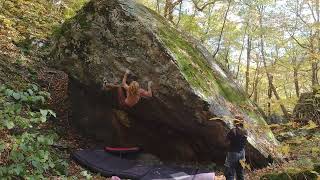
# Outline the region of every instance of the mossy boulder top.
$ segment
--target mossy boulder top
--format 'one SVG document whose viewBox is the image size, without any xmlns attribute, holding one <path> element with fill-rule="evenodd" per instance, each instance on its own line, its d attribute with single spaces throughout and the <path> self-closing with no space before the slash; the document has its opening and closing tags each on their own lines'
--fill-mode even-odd
<svg viewBox="0 0 320 180">
<path fill-rule="evenodd" d="M 146 87 L 149 80 L 153 81 L 153 97 L 148 99 L 142 99 L 134 108 L 127 110 L 131 125 L 120 129 L 133 137 L 119 137 L 124 141 L 142 146 L 146 150 L 159 156 L 168 158 L 172 160 L 207 160 L 222 163 L 224 159 L 227 147 L 225 135 L 232 126 L 232 121 L 236 115 L 244 116 L 245 124 L 249 132 L 248 141 L 247 156 L 254 165 L 260 166 L 267 165 L 267 156 L 280 157 L 272 151 L 278 144 L 255 105 L 247 98 L 239 86 L 230 79 L 228 73 L 224 71 L 205 48 L 195 40 L 176 29 L 169 23 L 155 12 L 142 5 L 130 0 L 92 0 L 73 19 L 65 23 L 52 51 L 52 61 L 56 67 L 68 73 L 74 83 L 79 84 L 85 89 L 96 88 L 105 79 L 110 83 L 120 83 L 124 73 L 127 68 L 131 70 L 133 79 L 137 79 L 142 87 Z M 84 118 L 88 124 L 95 121 Z M 76 98 L 77 102 L 81 102 L 81 98 Z M 88 117 L 84 114 L 78 117 Z M 81 126 L 85 129 L 89 126 Z M 76 110 L 73 114 L 79 113 Z"/>
</svg>

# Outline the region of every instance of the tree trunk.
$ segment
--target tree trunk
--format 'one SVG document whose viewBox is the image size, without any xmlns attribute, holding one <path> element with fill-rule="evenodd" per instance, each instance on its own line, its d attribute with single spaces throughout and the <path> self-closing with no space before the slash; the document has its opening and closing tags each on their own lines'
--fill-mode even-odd
<svg viewBox="0 0 320 180">
<path fill-rule="evenodd" d="M 160 0 L 157 0 L 156 3 L 156 5 L 157 13 L 160 14 Z"/>
<path fill-rule="evenodd" d="M 228 47 L 225 58 L 226 66 L 228 71 L 230 71 L 230 67 L 229 58 L 230 47 Z"/>
<path fill-rule="evenodd" d="M 263 39 L 261 39 L 261 50 L 262 58 L 266 73 L 268 81 L 270 88 L 278 101 L 281 101 L 281 99 L 273 83 L 273 77 L 268 71 L 266 62 L 265 58 L 264 51 Z M 280 102 L 280 106 L 283 113 L 286 118 L 290 118 L 290 116 L 284 105 Z"/>
<path fill-rule="evenodd" d="M 271 114 L 271 105 L 272 91 L 272 84 L 273 78 L 271 75 L 270 80 L 268 78 L 268 89 L 267 93 L 268 97 L 267 108 L 268 116 L 272 115 Z"/>
<path fill-rule="evenodd" d="M 289 119 L 290 117 L 290 116 L 284 105 L 281 103 L 281 99 L 273 83 L 273 77 L 269 72 L 267 67 L 265 55 L 264 48 L 264 41 L 263 34 L 260 34 L 260 40 L 261 52 L 263 64 L 266 72 L 267 80 L 268 78 L 268 83 L 270 86 L 270 88 L 278 101 L 280 102 L 280 106 L 283 113 L 286 118 Z M 262 28 L 262 18 L 263 8 L 265 7 L 258 7 L 259 11 L 259 23 L 261 30 Z"/>
<path fill-rule="evenodd" d="M 228 3 L 227 9 L 224 15 L 224 19 L 222 27 L 220 33 L 218 42 L 218 46 L 216 50 L 213 55 L 213 58 L 215 58 L 215 57 L 219 51 L 220 50 L 221 42 L 222 37 L 226 22 L 227 18 L 231 3 L 231 0 L 229 0 Z"/>
<path fill-rule="evenodd" d="M 317 85 L 319 85 L 318 80 L 318 62 L 312 62 L 312 85 L 313 87 Z"/>
<path fill-rule="evenodd" d="M 245 41 L 246 34 L 248 26 L 248 22 L 247 25 L 246 25 L 243 37 L 241 49 L 240 54 L 238 60 L 237 68 L 236 77 L 235 79 L 238 79 L 240 68 L 242 54 L 244 49 Z"/>
<path fill-rule="evenodd" d="M 211 24 L 211 19 L 212 15 L 213 5 L 210 5 L 209 8 L 207 20 L 207 24 L 205 29 L 205 33 L 204 34 L 200 39 L 201 42 L 204 43 L 206 39 L 205 39 L 208 34 L 210 30 Z"/>
<path fill-rule="evenodd" d="M 258 101 L 258 94 L 259 78 L 260 80 L 259 76 L 260 72 L 259 71 L 260 62 L 258 61 L 257 60 L 256 65 L 254 79 L 253 85 L 252 87 L 252 91 L 250 95 L 249 96 L 250 99 L 253 95 L 253 100 L 257 105 Z"/>
<path fill-rule="evenodd" d="M 245 76 L 246 78 L 245 91 L 248 96 L 249 92 L 249 85 L 250 81 L 249 77 L 250 79 L 249 74 L 250 66 L 251 50 L 251 38 L 252 37 L 248 36 L 247 43 L 247 58 L 246 69 Z"/>
<path fill-rule="evenodd" d="M 299 85 L 298 72 L 298 68 L 295 67 L 293 72 L 294 80 L 295 89 L 296 95 L 299 99 L 300 96 L 300 89 Z"/>
<path fill-rule="evenodd" d="M 312 86 L 316 86 L 319 85 L 318 76 L 318 64 L 317 59 L 314 59 L 313 63 L 312 61 Z M 316 38 L 315 36 L 317 46 L 319 47 L 317 48 L 313 48 L 314 46 L 312 43 L 312 49 L 316 49 L 315 52 L 319 53 L 320 51 L 320 46 L 319 48 L 320 42 L 320 37 L 319 28 L 317 28 L 316 33 Z M 319 24 L 320 20 L 320 15 L 319 4 L 319 0 L 316 0 L 316 23 Z M 313 55 L 314 51 L 313 53 L 312 51 L 312 57 Z"/>
<path fill-rule="evenodd" d="M 259 69 L 259 64 L 261 64 L 257 62 L 256 70 L 255 75 L 255 79 L 253 87 L 253 101 L 256 103 L 258 103 L 258 91 L 259 75 L 259 71 L 258 73 Z"/>
<path fill-rule="evenodd" d="M 176 26 L 180 26 L 179 25 L 181 19 L 182 11 L 182 0 L 179 6 L 179 11 L 178 22 L 177 20 Z"/>
<path fill-rule="evenodd" d="M 168 13 L 170 6 L 171 3 L 172 5 L 172 1 L 171 0 L 167 0 L 165 1 L 164 12 L 164 17 L 167 18 Z"/>
<path fill-rule="evenodd" d="M 285 84 L 284 82 L 283 87 L 285 93 L 286 99 L 290 98 L 291 97 L 291 93 L 289 92 L 288 91 L 286 87 L 286 83 Z M 286 82 L 290 82 L 289 81 L 287 75 L 286 78 Z"/>
<path fill-rule="evenodd" d="M 178 4 L 182 2 L 182 0 L 178 0 L 174 2 L 172 1 L 174 0 L 166 0 L 164 10 L 164 17 L 170 21 L 171 22 L 173 22 L 173 13 L 174 9 Z"/>
</svg>

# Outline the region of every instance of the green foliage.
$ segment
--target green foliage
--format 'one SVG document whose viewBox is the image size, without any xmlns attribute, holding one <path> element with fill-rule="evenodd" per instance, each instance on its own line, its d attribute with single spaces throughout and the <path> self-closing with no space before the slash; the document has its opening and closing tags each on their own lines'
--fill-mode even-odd
<svg viewBox="0 0 320 180">
<path fill-rule="evenodd" d="M 40 0 L 0 0 L 0 97 L 0 179 L 44 179 L 51 176 L 56 176 L 65 177 L 67 164 L 66 161 L 62 160 L 51 146 L 57 139 L 57 135 L 44 127 L 48 124 L 47 120 L 56 116 L 53 111 L 44 108 L 45 101 L 50 98 L 50 94 L 40 90 L 37 85 L 31 84 L 26 88 L 27 83 L 32 82 L 36 79 L 36 69 L 44 64 L 38 62 L 43 62 L 43 55 L 47 53 L 50 36 L 61 31 L 60 25 L 67 18 L 71 18 L 87 0 L 63 0 L 61 4 L 53 3 L 56 1 Z M 1 85 L 4 82 L 11 87 Z M 23 91 L 17 90 L 23 88 Z"/>
<path fill-rule="evenodd" d="M 50 116 L 56 117 L 54 112 L 50 110 L 41 108 L 46 99 L 50 97 L 48 93 L 41 91 L 35 84 L 30 84 L 26 90 L 22 91 L 16 91 L 4 86 L 0 86 L 0 129 L 8 131 L 8 137 L 4 138 L 0 141 L 0 158 L 2 152 L 9 155 L 4 159 L 5 164 L 0 164 L 0 179 L 15 179 L 19 178 L 28 179 L 42 179 L 49 175 L 65 175 L 66 171 L 67 163 L 59 157 L 51 147 L 58 137 L 55 133 L 49 132 L 44 133 L 39 129 L 41 125 L 47 121 Z"/>
<path fill-rule="evenodd" d="M 38 133 L 31 133 L 25 132 L 21 135 L 15 136 L 10 137 L 14 139 L 11 144 L 11 150 L 8 158 L 10 163 L 5 166 L 0 167 L 0 177 L 4 178 L 15 177 L 22 177 L 27 179 L 33 177 L 40 178 L 44 178 L 44 175 L 48 173 L 53 174 L 61 175 L 66 173 L 65 169 L 67 165 L 64 161 L 59 159 L 55 156 L 50 148 L 54 141 L 57 138 L 55 134 L 45 135 L 41 135 Z"/>
<path fill-rule="evenodd" d="M 47 92 L 39 91 L 37 85 L 31 84 L 27 90 L 21 92 L 10 89 L 3 86 L 0 88 L 1 92 L 4 96 L 1 97 L 0 112 L 0 129 L 6 128 L 11 129 L 15 127 L 24 129 L 34 127 L 32 126 L 38 124 L 41 122 L 46 122 L 48 116 L 56 116 L 54 112 L 50 110 L 43 110 L 41 109 L 37 111 L 31 111 L 31 109 L 35 109 L 42 105 L 45 101 L 45 99 L 51 97 Z"/>
</svg>

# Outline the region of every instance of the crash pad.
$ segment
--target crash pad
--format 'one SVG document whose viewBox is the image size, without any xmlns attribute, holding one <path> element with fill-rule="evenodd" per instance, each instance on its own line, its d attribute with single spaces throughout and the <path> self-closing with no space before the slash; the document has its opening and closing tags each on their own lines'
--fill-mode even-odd
<svg viewBox="0 0 320 180">
<path fill-rule="evenodd" d="M 84 150 L 78 150 L 72 154 L 73 159 L 83 166 L 106 177 L 115 176 L 122 178 L 148 180 L 152 179 L 165 180 L 212 180 L 214 179 L 214 173 L 210 173 L 206 171 L 194 168 L 160 165 L 145 165 L 141 163 L 137 162 L 133 160 L 124 159 L 107 152 L 103 149 L 86 149 Z"/>
</svg>

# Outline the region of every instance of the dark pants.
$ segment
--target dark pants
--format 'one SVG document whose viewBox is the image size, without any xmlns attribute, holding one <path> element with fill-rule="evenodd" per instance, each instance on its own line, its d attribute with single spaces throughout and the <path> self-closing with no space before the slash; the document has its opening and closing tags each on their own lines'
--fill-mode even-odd
<svg viewBox="0 0 320 180">
<path fill-rule="evenodd" d="M 226 180 L 234 180 L 235 176 L 237 180 L 244 180 L 244 170 L 239 161 L 243 159 L 245 159 L 245 154 L 244 150 L 240 152 L 228 152 L 227 155 L 225 162 L 225 174 Z"/>
</svg>

